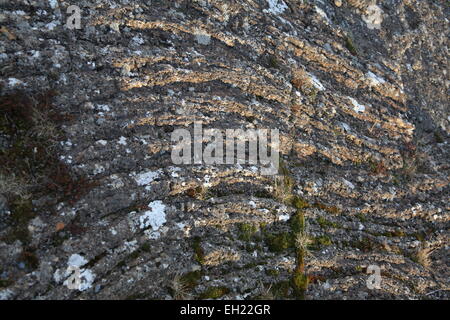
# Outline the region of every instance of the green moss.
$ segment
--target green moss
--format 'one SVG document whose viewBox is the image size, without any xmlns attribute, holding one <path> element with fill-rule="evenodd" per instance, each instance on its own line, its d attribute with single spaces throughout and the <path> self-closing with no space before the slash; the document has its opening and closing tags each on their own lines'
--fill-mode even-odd
<svg viewBox="0 0 450 320">
<path fill-rule="evenodd" d="M 297 272 L 296 271 L 293 275 L 292 280 L 292 288 L 293 286 L 295 296 L 299 299 L 304 299 L 305 297 L 305 293 L 307 289 L 309 282 L 307 275 L 303 273 Z"/>
<path fill-rule="evenodd" d="M 199 297 L 199 299 L 217 299 L 222 297 L 230 292 L 230 289 L 226 287 L 221 286 L 219 287 L 210 287 L 203 292 Z"/>
<path fill-rule="evenodd" d="M 330 221 L 325 218 L 321 216 L 320 215 L 317 219 L 317 223 L 323 228 L 341 228 L 342 226 L 340 224 Z"/>
<path fill-rule="evenodd" d="M 406 235 L 406 233 L 404 231 L 400 230 L 396 230 L 394 231 L 390 231 L 382 233 L 383 236 L 390 237 L 405 237 Z"/>
<path fill-rule="evenodd" d="M 20 199 L 18 198 L 13 201 L 10 206 L 11 213 L 12 227 L 11 231 L 7 234 L 3 240 L 8 243 L 12 243 L 19 239 L 23 244 L 27 244 L 31 241 L 30 235 L 28 229 L 28 225 L 30 221 L 35 215 L 32 209 L 32 205 L 31 200 Z"/>
<path fill-rule="evenodd" d="M 310 206 L 308 202 L 306 200 L 301 198 L 297 196 L 294 196 L 292 199 L 292 204 L 295 208 L 300 210 L 303 209 L 308 208 Z"/>
<path fill-rule="evenodd" d="M 356 241 L 351 242 L 351 246 L 359 249 L 364 252 L 368 252 L 372 251 L 375 247 L 373 243 L 371 242 L 369 238 L 363 238 L 362 240 Z"/>
<path fill-rule="evenodd" d="M 124 300 L 141 300 L 149 298 L 147 297 L 149 296 L 145 293 L 136 293 L 126 296 Z"/>
<path fill-rule="evenodd" d="M 275 277 L 279 275 L 279 271 L 275 269 L 267 269 L 266 268 L 265 273 L 269 276 Z"/>
<path fill-rule="evenodd" d="M 291 233 L 287 232 L 281 232 L 283 233 L 275 234 L 270 234 L 266 235 L 266 239 L 265 240 L 268 247 L 270 251 L 275 252 L 282 252 L 288 249 L 290 249 L 294 247 L 294 241 L 293 236 Z"/>
<path fill-rule="evenodd" d="M 314 244 L 316 247 L 327 246 L 331 245 L 332 243 L 331 238 L 326 235 L 322 235 L 324 236 L 319 236 L 314 238 Z"/>
<path fill-rule="evenodd" d="M 293 215 L 289 221 L 291 229 L 294 233 L 296 233 L 303 232 L 303 231 L 305 227 L 305 220 L 304 215 L 300 212 L 298 212 L 294 215 Z"/>
<path fill-rule="evenodd" d="M 205 256 L 204 251 L 201 245 L 201 241 L 200 237 L 195 237 L 193 238 L 192 247 L 194 251 L 194 260 L 201 264 L 204 264 L 204 258 Z"/>
<path fill-rule="evenodd" d="M 130 254 L 129 253 L 128 259 L 133 260 L 137 259 L 137 257 L 138 259 L 141 253 L 140 250 L 135 250 L 135 251 Z"/>
<path fill-rule="evenodd" d="M 0 288 L 6 288 L 12 285 L 14 283 L 11 280 L 7 279 L 0 279 Z"/>
<path fill-rule="evenodd" d="M 273 198 L 273 194 L 268 191 L 264 189 L 263 190 L 259 190 L 254 193 L 254 196 L 258 198 Z"/>
<path fill-rule="evenodd" d="M 316 99 L 319 92 L 319 90 L 317 88 L 313 87 L 309 90 L 308 94 L 308 98 L 310 102 L 310 103 L 314 103 Z"/>
<path fill-rule="evenodd" d="M 268 65 L 270 68 L 274 68 L 278 69 L 280 67 L 280 63 L 276 56 L 272 55 L 270 55 L 267 60 Z"/>
<path fill-rule="evenodd" d="M 193 289 L 197 286 L 199 281 L 200 281 L 202 274 L 200 270 L 195 271 L 189 272 L 181 276 L 181 280 L 184 285 L 189 289 Z"/>
<path fill-rule="evenodd" d="M 417 240 L 423 242 L 421 241 L 425 241 L 426 235 L 426 234 L 422 232 L 418 232 L 414 234 L 414 235 Z"/>
<path fill-rule="evenodd" d="M 151 250 L 151 248 L 150 243 L 147 242 L 143 244 L 140 249 L 144 252 L 150 252 Z"/>
<path fill-rule="evenodd" d="M 358 53 L 357 49 L 351 37 L 350 36 L 346 36 L 344 40 L 345 40 L 345 46 L 349 51 L 351 54 L 356 56 Z"/>
<path fill-rule="evenodd" d="M 367 220 L 366 216 L 362 213 L 357 213 L 356 216 L 361 222 L 366 222 Z"/>
<path fill-rule="evenodd" d="M 244 265 L 243 269 L 252 269 L 258 266 L 259 264 L 256 262 L 252 262 L 250 263 L 249 263 L 245 265 Z"/>
<path fill-rule="evenodd" d="M 276 299 L 284 299 L 289 297 L 290 293 L 291 285 L 289 281 L 281 281 L 272 285 L 271 290 L 271 291 L 273 295 Z"/>
<path fill-rule="evenodd" d="M 437 131 L 435 131 L 434 134 L 435 139 L 437 143 L 443 143 L 444 141 L 444 139 L 441 134 Z"/>
<path fill-rule="evenodd" d="M 279 171 L 283 178 L 283 183 L 286 190 L 287 191 L 293 190 L 292 189 L 294 185 L 294 179 L 292 178 L 289 170 L 282 160 L 280 160 L 280 162 Z"/>
<path fill-rule="evenodd" d="M 252 224 L 248 223 L 241 223 L 238 225 L 239 233 L 239 239 L 245 241 L 250 241 L 258 230 L 256 226 Z"/>
</svg>

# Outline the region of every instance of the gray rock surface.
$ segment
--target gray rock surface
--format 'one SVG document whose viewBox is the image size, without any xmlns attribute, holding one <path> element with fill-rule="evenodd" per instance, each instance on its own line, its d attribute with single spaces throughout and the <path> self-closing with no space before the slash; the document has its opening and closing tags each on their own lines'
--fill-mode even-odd
<svg viewBox="0 0 450 320">
<path fill-rule="evenodd" d="M 20 0 L 1 3 L 0 63 L 2 96 L 18 90 L 34 93 L 52 89 L 57 91 L 52 104 L 66 119 L 61 128 L 64 137 L 49 150 L 75 174 L 95 182 L 76 198 L 68 199 L 34 192 L 32 182 L 38 177 L 28 177 L 33 208 L 23 220 L 15 204 L 11 219 L 0 223 L 0 299 L 149 299 L 200 298 L 247 299 L 261 297 L 294 299 L 290 282 L 296 261 L 295 249 L 282 236 L 291 237 L 292 219 L 297 210 L 287 198 L 294 196 L 303 201 L 311 254 L 305 260 L 305 271 L 309 278 L 305 299 L 449 299 L 449 136 L 450 130 L 448 56 L 449 6 L 443 1 L 298 1 L 294 0 L 196 1 L 76 1 L 81 10 L 81 28 L 72 30 L 66 27 L 68 1 Z M 171 159 L 171 132 L 179 127 L 192 131 L 194 120 L 202 120 L 204 128 L 279 128 L 284 172 L 274 176 L 263 176 L 250 165 L 174 165 Z M 373 264 L 381 268 L 380 289 L 367 288 L 367 268 Z M 82 280 L 78 290 L 68 288 L 71 267 L 79 268 Z M 288 191 L 279 187 L 286 177 L 293 181 Z M 28 237 L 10 236 L 26 232 Z M 10 192 L 7 199 L 18 198 Z M 368 7 L 375 2 L 378 9 Z"/>
</svg>

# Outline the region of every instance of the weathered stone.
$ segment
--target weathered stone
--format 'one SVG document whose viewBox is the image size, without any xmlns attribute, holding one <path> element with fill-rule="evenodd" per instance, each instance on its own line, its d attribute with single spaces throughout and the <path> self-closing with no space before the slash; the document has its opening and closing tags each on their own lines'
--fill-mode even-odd
<svg viewBox="0 0 450 320">
<path fill-rule="evenodd" d="M 295 0 L 221 1 L 112 1 L 77 1 L 82 11 L 81 29 L 67 29 L 64 2 L 38 1 L 0 2 L 2 26 L 0 36 L 1 96 L 20 90 L 29 93 L 57 89 L 53 103 L 62 115 L 58 128 L 65 137 L 49 150 L 85 184 L 62 187 L 48 179 L 42 184 L 53 194 L 32 194 L 38 173 L 22 178 L 30 185 L 32 210 L 27 210 L 27 199 L 16 196 L 14 207 L 17 211 L 0 221 L 0 269 L 8 280 L 8 287 L 0 289 L 0 299 L 115 299 L 137 297 L 148 299 L 176 298 L 171 286 L 179 278 L 189 282 L 189 297 L 199 298 L 212 286 L 225 288 L 222 298 L 252 298 L 270 295 L 285 299 L 294 298 L 290 280 L 297 265 L 295 247 L 301 240 L 313 254 L 306 256 L 304 268 L 310 279 L 306 299 L 448 299 L 449 274 L 448 257 L 449 131 L 447 51 L 448 6 L 431 1 L 299 1 Z M 177 165 L 171 159 L 173 131 L 186 128 L 192 134 L 194 121 L 202 120 L 204 129 L 279 129 L 282 168 L 277 176 L 262 175 L 258 165 Z M 66 287 L 71 267 L 82 267 L 83 285 L 80 291 Z M 367 287 L 369 265 L 382 269 L 381 289 L 372 290 Z M 298 210 L 304 214 L 306 239 L 293 234 L 300 224 L 296 219 Z M 0 196 L 0 213 L 9 209 Z M 378 16 L 375 3 L 384 11 Z"/>
</svg>

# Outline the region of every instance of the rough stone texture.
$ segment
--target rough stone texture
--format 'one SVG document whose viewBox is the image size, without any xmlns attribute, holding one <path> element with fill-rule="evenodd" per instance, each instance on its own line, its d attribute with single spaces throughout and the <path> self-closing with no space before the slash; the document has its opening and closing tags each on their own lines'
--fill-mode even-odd
<svg viewBox="0 0 450 320">
<path fill-rule="evenodd" d="M 79 174 L 95 180 L 97 185 L 75 203 L 56 203 L 50 211 L 47 199 L 34 199 L 35 215 L 27 224 L 38 265 L 31 269 L 22 262 L 25 243 L 0 241 L 0 299 L 173 299 L 173 278 L 197 270 L 201 278 L 183 296 L 198 297 L 211 286 L 227 287 L 224 299 L 258 297 L 271 283 L 273 289 L 289 279 L 296 259 L 292 249 L 271 252 L 264 237 L 288 229 L 285 217 L 296 210 L 273 197 L 275 177 L 260 175 L 258 169 L 247 165 L 209 166 L 172 164 L 170 133 L 177 128 L 191 128 L 194 120 L 202 120 L 204 128 L 279 128 L 282 140 L 282 158 L 296 183 L 293 192 L 313 205 L 305 209 L 310 238 L 332 240 L 318 245 L 307 260 L 306 271 L 311 277 L 306 299 L 448 299 L 449 160 L 450 113 L 448 103 L 448 3 L 444 1 L 296 1 L 292 0 L 194 1 L 76 1 L 82 10 L 81 30 L 65 28 L 67 1 L 18 0 L 0 2 L 1 14 L 0 52 L 2 95 L 19 88 L 30 92 L 57 89 L 54 106 L 74 119 L 63 126 L 67 141 L 59 142 L 58 157 Z M 65 284 L 68 264 L 82 267 L 82 290 L 69 290 Z M 365 269 L 371 264 L 382 267 L 381 289 L 367 289 Z M 376 3 L 383 12 L 380 28 L 367 28 L 367 6 Z M 419 264 L 415 254 L 422 248 L 431 248 L 430 264 Z M 249 238 L 241 237 L 243 223 L 255 226 L 255 234 Z M 1 223 L 0 238 L 11 231 L 7 223 Z M 77 232 L 64 231 L 64 226 L 77 224 Z M 288 292 L 279 298 L 292 298 Z M 62 240 L 54 241 L 57 231 Z"/>
</svg>

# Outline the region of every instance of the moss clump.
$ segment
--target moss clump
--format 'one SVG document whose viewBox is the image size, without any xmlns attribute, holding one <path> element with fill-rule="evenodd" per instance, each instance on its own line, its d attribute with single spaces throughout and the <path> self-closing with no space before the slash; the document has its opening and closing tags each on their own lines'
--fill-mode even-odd
<svg viewBox="0 0 450 320">
<path fill-rule="evenodd" d="M 239 239 L 245 241 L 250 241 L 258 230 L 256 226 L 252 224 L 248 223 L 242 223 L 238 225 L 239 233 Z"/>
<path fill-rule="evenodd" d="M 426 233 L 422 232 L 418 232 L 414 234 L 415 238 L 419 241 L 423 242 L 424 241 L 426 237 Z"/>
<path fill-rule="evenodd" d="M 351 242 L 351 246 L 359 249 L 364 252 L 369 252 L 374 250 L 375 248 L 375 244 L 368 238 L 363 238 L 363 239 L 359 241 L 355 241 Z"/>
<path fill-rule="evenodd" d="M 303 209 L 310 207 L 309 203 L 304 199 L 301 198 L 297 196 L 294 196 L 292 199 L 292 204 L 295 208 L 300 210 Z"/>
<path fill-rule="evenodd" d="M 437 131 L 434 132 L 435 141 L 438 143 L 443 143 L 445 141 L 441 134 Z"/>
<path fill-rule="evenodd" d="M 149 252 L 151 251 L 151 247 L 149 243 L 147 242 L 143 244 L 140 249 L 141 250 L 144 252 Z"/>
<path fill-rule="evenodd" d="M 319 92 L 319 90 L 317 88 L 313 87 L 309 90 L 308 94 L 308 98 L 310 102 L 310 103 L 314 103 L 316 100 L 317 96 Z"/>
<path fill-rule="evenodd" d="M 314 205 L 314 207 L 318 208 L 327 212 L 331 214 L 338 214 L 342 211 L 340 209 L 335 206 L 328 206 L 324 204 L 316 202 Z"/>
<path fill-rule="evenodd" d="M 367 219 L 364 214 L 360 213 L 357 213 L 356 216 L 361 222 L 366 222 L 367 220 Z"/>
<path fill-rule="evenodd" d="M 317 218 L 317 222 L 321 227 L 326 229 L 327 228 L 340 228 L 341 226 L 340 224 L 330 221 L 325 218 L 321 216 Z"/>
<path fill-rule="evenodd" d="M 298 233 L 303 232 L 303 231 L 305 228 L 305 220 L 304 215 L 299 212 L 298 212 L 289 220 L 291 229 L 294 233 Z"/>
<path fill-rule="evenodd" d="M 264 189 L 263 190 L 259 190 L 254 193 L 253 195 L 258 198 L 266 198 L 270 199 L 273 198 L 273 194 L 268 191 Z"/>
<path fill-rule="evenodd" d="M 358 53 L 357 49 L 351 37 L 350 36 L 346 36 L 345 39 L 345 46 L 349 51 L 351 54 L 356 56 Z"/>
<path fill-rule="evenodd" d="M 23 244 L 27 244 L 31 241 L 30 235 L 28 229 L 28 225 L 30 221 L 35 215 L 32 209 L 32 205 L 31 200 L 21 199 L 15 199 L 10 206 L 11 212 L 12 230 L 2 239 L 6 242 L 10 244 L 19 239 Z"/>
<path fill-rule="evenodd" d="M 201 271 L 198 270 L 196 271 L 189 272 L 181 276 L 181 282 L 185 285 L 187 289 L 191 289 L 191 290 L 195 288 L 200 280 L 202 275 Z"/>
<path fill-rule="evenodd" d="M 217 299 L 222 297 L 230 292 L 230 289 L 226 287 L 221 286 L 219 287 L 210 287 L 203 292 L 199 297 L 199 299 Z"/>
<path fill-rule="evenodd" d="M 381 234 L 384 236 L 389 237 L 405 237 L 406 235 L 406 233 L 404 231 L 400 230 L 396 230 L 392 231 L 388 231 Z"/>
<path fill-rule="evenodd" d="M 281 232 L 283 233 L 275 234 L 268 234 L 266 237 L 265 241 L 270 251 L 275 252 L 282 252 L 286 250 L 294 247 L 294 241 L 293 236 L 291 233 L 287 232 Z"/>
<path fill-rule="evenodd" d="M 280 63 L 276 56 L 272 55 L 269 55 L 267 59 L 267 65 L 271 68 L 279 69 L 278 68 L 280 67 Z"/>
<path fill-rule="evenodd" d="M 291 279 L 292 287 L 293 287 L 295 296 L 299 299 L 304 299 L 305 297 L 305 293 L 307 289 L 309 282 L 309 280 L 306 274 L 298 272 L 295 272 Z"/>
<path fill-rule="evenodd" d="M 275 283 L 271 288 L 271 292 L 276 299 L 284 299 L 289 297 L 290 293 L 291 285 L 289 281 L 282 281 Z"/>
<path fill-rule="evenodd" d="M 194 260 L 201 264 L 201 265 L 204 264 L 205 260 L 205 254 L 203 249 L 201 245 L 201 241 L 200 237 L 194 237 L 192 244 L 192 247 L 194 251 Z"/>
<path fill-rule="evenodd" d="M 327 246 L 331 245 L 332 243 L 332 242 L 329 236 L 323 235 L 324 236 L 319 236 L 315 238 L 314 239 L 314 244 L 316 247 Z"/>
<path fill-rule="evenodd" d="M 137 259 L 137 257 L 138 259 L 141 253 L 140 250 L 136 250 L 134 251 L 128 255 L 128 259 L 133 260 Z"/>
<path fill-rule="evenodd" d="M 266 269 L 265 272 L 268 276 L 270 276 L 274 277 L 279 275 L 279 271 L 275 269 Z"/>
<path fill-rule="evenodd" d="M 14 283 L 11 280 L 7 279 L 0 279 L 0 288 L 6 288 L 12 285 Z"/>
</svg>

